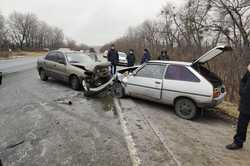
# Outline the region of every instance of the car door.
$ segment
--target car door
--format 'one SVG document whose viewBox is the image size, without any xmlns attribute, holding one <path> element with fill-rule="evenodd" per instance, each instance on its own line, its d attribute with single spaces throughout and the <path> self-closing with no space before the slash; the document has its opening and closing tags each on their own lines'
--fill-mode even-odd
<svg viewBox="0 0 250 166">
<path fill-rule="evenodd" d="M 61 80 L 66 81 L 68 80 L 67 71 L 66 73 L 66 68 L 67 62 L 66 64 L 66 59 L 63 53 L 59 52 L 56 52 L 56 62 L 53 67 L 53 69 L 56 75 L 56 78 Z"/>
<path fill-rule="evenodd" d="M 151 63 L 147 64 L 137 71 L 136 74 L 133 75 L 128 78 L 127 86 L 127 90 L 129 94 L 129 95 L 142 98 L 153 100 L 157 100 L 161 99 L 161 93 L 162 89 L 163 77 L 166 67 L 166 65 L 164 64 L 149 64 Z"/>
<path fill-rule="evenodd" d="M 52 77 L 55 77 L 55 69 L 54 67 L 56 64 L 57 57 L 56 52 L 49 52 L 45 58 L 44 65 L 43 63 L 44 67 L 44 68 L 47 74 Z"/>
<path fill-rule="evenodd" d="M 179 97 L 187 97 L 192 99 L 196 101 L 198 101 L 203 98 L 207 98 L 207 95 L 205 94 L 207 87 L 200 83 L 201 81 L 195 74 L 191 72 L 187 66 L 180 65 L 170 64 L 167 68 L 163 82 L 162 99 L 165 103 L 169 104 L 173 104 L 175 99 Z"/>
</svg>

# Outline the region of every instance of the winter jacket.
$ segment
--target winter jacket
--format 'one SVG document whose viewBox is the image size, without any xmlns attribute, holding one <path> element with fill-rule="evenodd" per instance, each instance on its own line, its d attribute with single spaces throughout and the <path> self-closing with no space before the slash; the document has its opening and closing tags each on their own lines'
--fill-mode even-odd
<svg viewBox="0 0 250 166">
<path fill-rule="evenodd" d="M 248 71 L 244 76 L 241 81 L 240 84 L 240 102 L 239 111 L 242 113 L 250 115 L 250 72 Z"/>
<path fill-rule="evenodd" d="M 135 60 L 135 55 L 130 53 L 127 55 L 127 60 L 129 68 L 130 66 L 134 66 Z"/>
<path fill-rule="evenodd" d="M 162 50 L 160 57 L 159 55 L 158 60 L 168 61 L 169 59 L 169 55 L 168 57 L 167 52 L 163 52 Z"/>
<path fill-rule="evenodd" d="M 151 60 L 151 55 L 148 53 L 144 53 L 142 59 L 141 60 L 141 64 L 145 63 Z"/>
<path fill-rule="evenodd" d="M 118 51 L 114 50 L 115 49 L 110 49 L 108 52 L 107 58 L 108 56 L 108 61 L 111 62 L 112 65 L 117 65 L 119 60 L 119 56 Z"/>
</svg>

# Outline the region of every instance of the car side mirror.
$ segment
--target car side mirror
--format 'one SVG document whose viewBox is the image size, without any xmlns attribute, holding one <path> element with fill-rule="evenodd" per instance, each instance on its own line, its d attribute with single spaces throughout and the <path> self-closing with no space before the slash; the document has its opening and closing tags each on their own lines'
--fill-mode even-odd
<svg viewBox="0 0 250 166">
<path fill-rule="evenodd" d="M 59 58 L 58 63 L 66 65 L 66 62 L 64 60 L 60 59 Z"/>
</svg>

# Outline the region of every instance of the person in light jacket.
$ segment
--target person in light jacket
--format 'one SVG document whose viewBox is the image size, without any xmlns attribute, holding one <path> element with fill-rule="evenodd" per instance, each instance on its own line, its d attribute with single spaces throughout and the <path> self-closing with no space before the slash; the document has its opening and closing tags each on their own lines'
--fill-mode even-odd
<svg viewBox="0 0 250 166">
<path fill-rule="evenodd" d="M 240 97 L 240 101 L 239 110 L 240 112 L 237 125 L 237 129 L 236 133 L 234 137 L 234 141 L 233 143 L 226 146 L 227 149 L 231 150 L 235 150 L 240 149 L 242 148 L 245 141 L 246 141 L 247 131 L 248 126 L 250 119 L 250 63 L 248 66 L 248 69 L 246 73 L 243 77 L 240 83 L 240 93 L 239 91 Z"/>
</svg>

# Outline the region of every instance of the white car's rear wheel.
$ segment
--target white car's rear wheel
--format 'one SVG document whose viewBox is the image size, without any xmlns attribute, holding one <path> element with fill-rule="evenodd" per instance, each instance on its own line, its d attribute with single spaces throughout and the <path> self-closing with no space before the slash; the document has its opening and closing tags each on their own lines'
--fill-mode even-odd
<svg viewBox="0 0 250 166">
<path fill-rule="evenodd" d="M 197 108 L 195 104 L 192 100 L 185 98 L 179 98 L 181 99 L 177 99 L 177 101 L 175 103 L 175 111 L 178 116 L 184 119 L 190 120 L 194 118 L 197 114 Z"/>
</svg>

